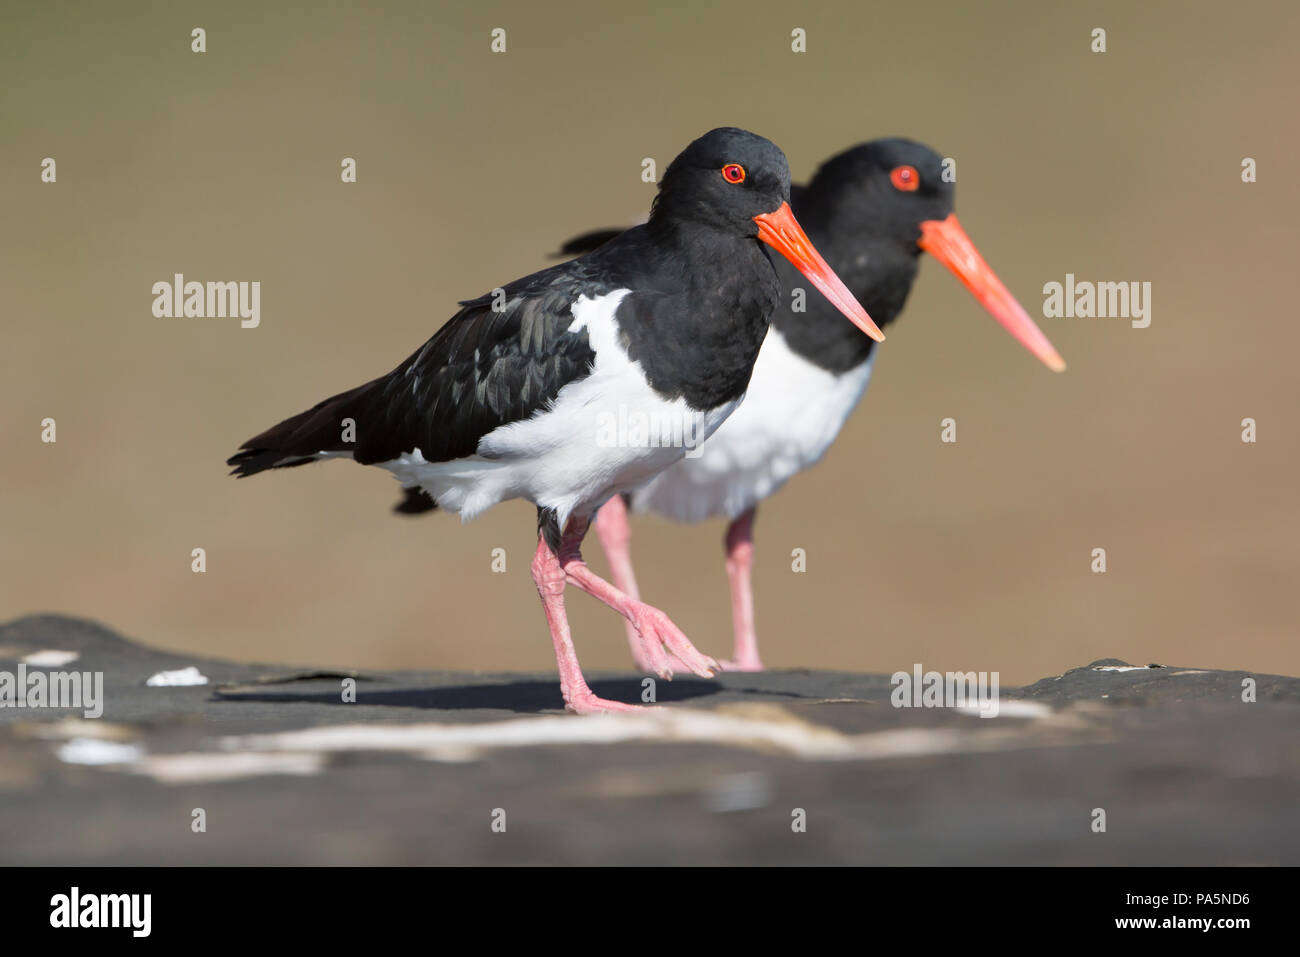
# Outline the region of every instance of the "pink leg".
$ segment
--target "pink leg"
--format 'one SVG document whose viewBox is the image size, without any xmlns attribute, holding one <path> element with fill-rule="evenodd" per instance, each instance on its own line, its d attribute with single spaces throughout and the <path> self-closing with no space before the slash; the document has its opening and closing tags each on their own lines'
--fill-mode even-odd
<svg viewBox="0 0 1300 957">
<path fill-rule="evenodd" d="M 558 559 L 543 539 L 539 539 L 539 545 L 531 566 L 532 574 L 541 598 L 553 641 L 561 683 L 562 694 L 567 710 L 580 714 L 598 713 L 606 711 L 638 711 L 640 707 L 599 698 L 590 690 L 581 671 L 571 636 L 563 599 L 566 577 Z"/>
<path fill-rule="evenodd" d="M 594 523 L 596 532 L 611 568 L 615 587 L 634 600 L 640 598 L 630 557 L 630 530 L 625 502 L 621 496 L 614 496 L 598 511 Z M 642 651 L 642 639 L 630 619 L 624 619 L 627 637 L 635 663 L 640 670 L 653 673 L 656 669 L 651 658 Z"/>
<path fill-rule="evenodd" d="M 711 677 L 720 669 L 717 661 L 700 653 L 663 612 L 623 592 L 594 574 L 586 565 L 580 553 L 580 544 L 587 530 L 587 520 L 574 518 L 570 521 L 562 539 L 558 558 L 568 583 L 573 584 L 618 611 L 631 622 L 637 633 L 640 649 L 652 672 L 670 680 L 673 674 L 669 651 L 693 672 L 704 677 Z"/>
<path fill-rule="evenodd" d="M 734 638 L 734 660 L 723 665 L 729 670 L 762 671 L 764 666 L 759 656 L 754 621 L 754 610 L 751 575 L 753 552 L 753 524 L 757 508 L 751 508 L 731 522 L 726 533 L 726 566 L 730 583 Z"/>
</svg>

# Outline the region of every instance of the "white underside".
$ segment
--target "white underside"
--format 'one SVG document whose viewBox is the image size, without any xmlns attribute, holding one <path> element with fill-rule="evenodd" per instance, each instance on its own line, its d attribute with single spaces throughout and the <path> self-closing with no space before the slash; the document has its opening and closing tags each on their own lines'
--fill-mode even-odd
<svg viewBox="0 0 1300 957">
<path fill-rule="evenodd" d="M 837 377 L 794 353 L 774 326 L 764 340 L 744 402 L 702 446 L 697 454 L 679 461 L 636 490 L 631 500 L 634 512 L 653 511 L 682 522 L 697 522 L 716 515 L 734 518 L 781 488 L 791 477 L 822 459 L 867 388 L 876 352 L 861 365 Z"/>
<path fill-rule="evenodd" d="M 471 519 L 499 502 L 518 497 L 555 510 L 561 529 L 572 515 L 590 515 L 611 496 L 633 489 L 683 457 L 688 447 L 679 440 L 683 427 L 697 445 L 713 434 L 739 403 L 732 403 L 704 413 L 693 412 L 682 398 L 669 402 L 650 387 L 638 362 L 631 361 L 620 343 L 613 316 L 627 288 L 593 299 L 584 297 L 573 305 L 572 331 L 585 327 L 596 359 L 591 375 L 563 387 L 549 406 L 528 419 L 502 426 L 483 437 L 474 456 L 445 462 L 427 462 L 418 448 L 380 466 L 389 469 L 405 487 L 420 486 L 443 508 Z M 636 423 L 676 423 L 678 431 L 637 430 Z"/>
</svg>

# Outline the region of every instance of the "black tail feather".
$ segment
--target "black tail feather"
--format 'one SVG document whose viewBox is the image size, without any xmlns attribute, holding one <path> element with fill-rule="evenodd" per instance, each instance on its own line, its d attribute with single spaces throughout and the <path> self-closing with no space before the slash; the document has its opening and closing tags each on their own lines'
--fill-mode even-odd
<svg viewBox="0 0 1300 957">
<path fill-rule="evenodd" d="M 345 431 L 344 419 L 360 420 L 360 411 L 367 395 L 376 383 L 372 382 L 322 401 L 310 409 L 289 418 L 243 443 L 239 451 L 228 459 L 226 464 L 232 466 L 231 475 L 246 477 L 268 469 L 294 467 L 315 461 L 320 453 L 334 451 L 352 451 L 353 445 L 344 439 Z"/>
<path fill-rule="evenodd" d="M 303 457 L 286 460 L 284 454 L 278 450 L 258 449 L 250 449 L 238 453 L 227 460 L 226 464 L 233 466 L 230 474 L 242 478 L 272 468 L 289 468 L 309 464 L 316 461 L 315 457 Z"/>
</svg>

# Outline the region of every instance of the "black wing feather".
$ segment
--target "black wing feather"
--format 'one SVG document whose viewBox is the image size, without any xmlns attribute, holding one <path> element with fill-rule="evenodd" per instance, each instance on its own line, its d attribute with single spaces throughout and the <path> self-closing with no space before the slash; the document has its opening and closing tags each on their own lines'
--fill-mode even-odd
<svg viewBox="0 0 1300 957">
<path fill-rule="evenodd" d="M 350 452 L 362 465 L 387 461 L 418 448 L 426 461 L 445 461 L 474 454 L 481 438 L 502 425 L 525 419 L 547 406 L 565 384 L 588 376 L 595 358 L 585 331 L 570 332 L 572 303 L 581 295 L 602 295 L 615 287 L 594 277 L 579 259 L 514 281 L 501 292 L 462 302 L 462 309 L 417 351 L 389 374 L 330 398 L 248 440 L 227 462 L 240 477 L 272 468 L 302 464 L 323 452 Z M 345 441 L 345 419 L 355 422 L 353 441 Z"/>
</svg>

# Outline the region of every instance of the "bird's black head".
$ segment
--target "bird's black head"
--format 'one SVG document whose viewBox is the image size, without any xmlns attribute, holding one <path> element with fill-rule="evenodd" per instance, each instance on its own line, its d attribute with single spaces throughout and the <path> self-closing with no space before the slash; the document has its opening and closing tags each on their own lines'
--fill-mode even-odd
<svg viewBox="0 0 1300 957">
<path fill-rule="evenodd" d="M 667 219 L 697 223 L 750 236 L 757 236 L 756 216 L 773 212 L 790 199 L 790 174 L 785 154 L 771 141 L 742 129 L 726 127 L 712 130 L 695 140 L 674 159 L 663 176 L 651 216 L 652 221 Z"/>
<path fill-rule="evenodd" d="M 910 266 L 923 250 L 949 268 L 982 304 L 1021 343 L 1053 370 L 1060 371 L 1066 366 L 1057 351 L 984 260 L 953 212 L 954 185 L 945 174 L 945 160 L 928 147 L 910 140 L 893 138 L 870 141 L 841 153 L 824 164 L 798 200 L 800 216 L 815 224 L 821 236 L 834 236 L 837 254 L 851 250 L 855 265 L 871 265 L 873 258 L 885 263 L 891 258 Z"/>
<path fill-rule="evenodd" d="M 693 244 L 693 248 L 725 263 L 727 243 L 755 239 L 775 249 L 800 270 L 835 307 L 874 340 L 883 340 L 883 335 L 862 307 L 814 247 L 790 209 L 789 167 L 783 152 L 770 141 L 739 128 L 717 128 L 694 141 L 674 159 L 664 174 L 648 225 L 652 233 L 696 233 L 701 229 L 712 234 L 708 242 Z"/>
<path fill-rule="evenodd" d="M 911 253 L 920 253 L 921 222 L 944 220 L 954 211 L 954 183 L 945 178 L 944 158 L 927 146 L 901 137 L 869 141 L 836 155 L 820 168 L 809 185 L 809 198 L 815 202 L 818 221 L 832 227 L 835 232 L 868 240 L 894 241 Z"/>
</svg>

